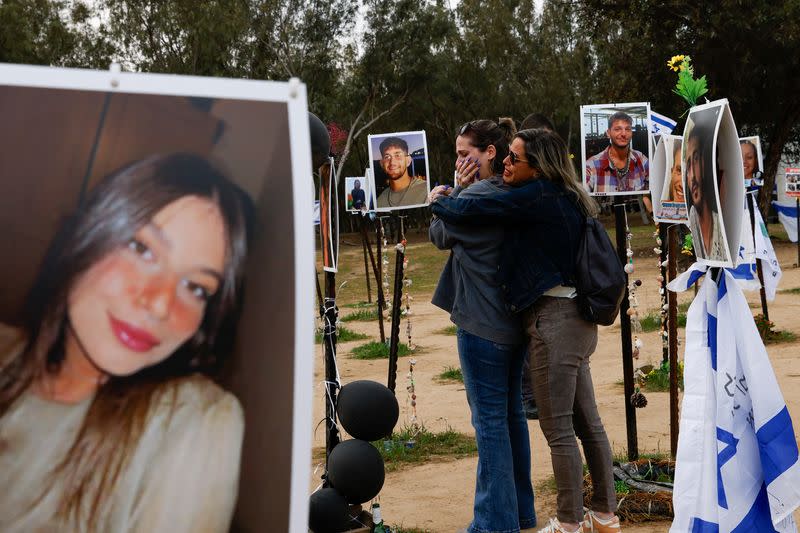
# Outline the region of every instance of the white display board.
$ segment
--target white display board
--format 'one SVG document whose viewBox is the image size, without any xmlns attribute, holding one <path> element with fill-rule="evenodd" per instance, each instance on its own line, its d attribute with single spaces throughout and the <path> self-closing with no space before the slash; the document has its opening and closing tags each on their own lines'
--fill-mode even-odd
<svg viewBox="0 0 800 533">
<path fill-rule="evenodd" d="M 212 163 L 249 196 L 256 209 L 252 238 L 247 254 L 243 305 L 236 321 L 231 322 L 224 346 L 216 356 L 227 359 L 227 372 L 219 381 L 238 398 L 244 410 L 245 428 L 234 530 L 306 532 L 310 471 L 313 385 L 314 245 L 311 198 L 313 189 L 306 89 L 300 81 L 275 82 L 169 75 L 86 70 L 0 64 L 0 108 L 3 118 L 0 130 L 5 153 L 0 160 L 0 243 L 7 252 L 0 266 L 0 321 L 16 324 L 45 252 L 61 225 L 107 177 L 121 168 L 164 154 L 185 153 Z"/>
</svg>

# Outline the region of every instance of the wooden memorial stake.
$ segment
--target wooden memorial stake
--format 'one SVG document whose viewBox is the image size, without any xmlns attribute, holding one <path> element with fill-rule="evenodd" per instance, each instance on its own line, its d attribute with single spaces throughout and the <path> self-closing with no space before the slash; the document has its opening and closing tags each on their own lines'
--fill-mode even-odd
<svg viewBox="0 0 800 533">
<path fill-rule="evenodd" d="M 320 318 L 324 320 L 324 300 L 321 287 L 319 280 L 318 273 L 315 267 L 315 273 L 316 289 L 318 305 Z"/>
<path fill-rule="evenodd" d="M 383 311 L 386 307 L 386 297 L 383 289 L 382 274 L 383 270 L 382 257 L 382 242 L 383 226 L 381 218 L 376 218 L 376 256 L 373 260 L 373 268 L 375 273 L 377 289 L 377 310 L 381 343 L 386 343 L 384 327 Z M 369 250 L 371 253 L 371 246 Z"/>
<path fill-rule="evenodd" d="M 367 287 L 368 303 L 372 303 L 371 294 L 371 286 L 370 279 L 371 275 L 368 260 L 368 255 L 367 250 L 369 246 L 370 255 L 371 257 L 371 247 L 368 242 L 368 236 L 364 219 L 359 213 L 358 217 L 361 218 L 361 225 L 362 243 L 364 259 L 366 283 Z"/>
<path fill-rule="evenodd" d="M 383 319 L 383 310 L 385 307 L 385 299 L 383 291 L 381 270 L 378 264 L 382 261 L 381 250 L 381 236 L 380 227 L 376 229 L 377 239 L 377 247 L 378 263 L 376 263 L 376 259 L 373 253 L 371 244 L 369 239 L 368 224 L 366 217 L 362 217 L 362 229 L 363 237 L 376 283 L 377 289 L 377 310 L 381 343 L 385 343 L 385 337 Z M 376 219 L 376 224 L 380 224 L 380 219 Z"/>
<path fill-rule="evenodd" d="M 323 338 L 325 358 L 326 419 L 327 423 L 326 432 L 326 473 L 327 471 L 327 459 L 333 449 L 340 441 L 335 408 L 337 404 L 336 400 L 338 391 L 336 367 L 336 345 L 337 341 L 336 326 L 338 311 L 335 300 L 336 296 L 336 287 L 335 272 L 325 272 L 325 292 L 323 326 Z M 327 487 L 327 477 L 325 481 Z"/>
<path fill-rule="evenodd" d="M 324 364 L 325 386 L 326 395 L 325 400 L 326 431 L 325 435 L 326 451 L 326 459 L 325 472 L 323 476 L 323 486 L 328 486 L 328 459 L 333 449 L 340 441 L 336 412 L 338 388 L 336 354 L 338 309 L 336 305 L 336 272 L 324 271 L 324 298 L 321 312 L 323 325 Z M 335 204 L 327 206 L 321 200 L 320 205 L 321 210 L 320 215 L 321 224 L 320 231 L 324 231 L 322 224 L 329 223 L 334 227 L 338 227 L 338 212 L 335 208 Z M 336 186 L 329 163 L 325 163 L 319 170 L 321 198 L 326 190 L 331 191 Z M 324 258 L 326 253 L 337 253 L 337 250 L 330 250 L 323 233 L 322 245 Z M 330 213 L 335 219 L 326 221 L 328 215 L 323 209 L 331 209 Z M 334 265 L 337 257 L 331 257 Z"/>
<path fill-rule="evenodd" d="M 763 316 L 766 321 L 769 321 L 768 309 L 762 266 L 762 262 L 757 255 L 755 231 L 756 231 L 755 222 L 755 209 L 759 209 L 755 203 L 755 199 L 753 194 L 746 194 L 747 203 L 751 228 L 751 232 L 753 236 L 753 248 L 756 253 L 755 259 L 758 279 L 760 284 L 760 298 Z M 757 231 L 762 231 L 759 227 Z"/>
<path fill-rule="evenodd" d="M 667 290 L 666 285 L 671 278 L 668 278 L 668 269 L 664 262 L 674 260 L 668 253 L 671 224 L 662 222 L 658 224 L 659 238 L 661 242 L 659 246 L 661 252 L 659 258 L 661 279 L 660 286 L 660 290 L 667 294 Z M 668 345 L 664 344 L 662 338 L 662 364 L 669 361 L 669 350 Z M 661 308 L 658 315 L 663 318 L 668 315 L 669 311 L 665 311 Z M 667 327 L 666 320 L 663 320 L 665 329 Z M 669 298 L 667 298 L 668 305 L 671 301 Z"/>
<path fill-rule="evenodd" d="M 404 246 L 401 244 L 404 236 L 403 227 L 403 217 L 399 216 L 394 219 L 397 222 L 396 257 L 392 306 L 391 317 L 389 362 L 387 386 L 394 394 L 396 386 L 397 363 L 399 344 L 399 335 L 401 315 L 402 292 L 404 253 Z"/>
<path fill-rule="evenodd" d="M 630 315 L 626 314 L 629 308 L 628 277 L 626 272 L 625 292 L 620 308 L 621 338 L 622 343 L 624 392 L 626 421 L 628 456 L 629 462 L 638 459 L 638 441 L 635 409 L 631 402 L 631 397 L 634 392 L 633 363 Z M 626 214 L 624 204 L 614 204 L 617 251 L 622 265 L 627 264 L 628 260 L 626 253 L 627 247 Z"/>
<path fill-rule="evenodd" d="M 678 361 L 677 310 L 677 292 L 667 291 L 668 305 L 667 330 L 668 336 L 669 372 L 670 386 L 669 395 L 670 417 L 670 449 L 672 458 L 676 458 L 678 440 L 679 424 L 678 385 Z M 665 280 L 672 281 L 677 277 L 677 258 L 679 253 L 678 236 L 680 226 L 676 224 L 669 224 L 666 231 L 667 241 L 667 267 L 667 276 Z"/>
</svg>

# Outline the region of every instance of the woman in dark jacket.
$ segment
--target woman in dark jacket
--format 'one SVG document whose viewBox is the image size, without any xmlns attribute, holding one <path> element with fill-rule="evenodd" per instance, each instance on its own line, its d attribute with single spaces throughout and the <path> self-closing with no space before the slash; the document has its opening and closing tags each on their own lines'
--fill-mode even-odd
<svg viewBox="0 0 800 533">
<path fill-rule="evenodd" d="M 531 475 L 531 459 L 528 429 L 521 402 L 522 365 L 525 352 L 525 339 L 519 318 L 507 310 L 495 275 L 503 239 L 503 228 L 497 223 L 474 227 L 457 226 L 434 217 L 429 230 L 430 239 L 437 247 L 451 252 L 433 297 L 434 304 L 450 313 L 451 320 L 458 326 L 457 341 L 460 362 L 478 448 L 478 461 L 473 519 L 468 529 L 470 533 L 510 533 L 534 527 L 536 523 Z M 458 186 L 449 193 L 454 197 L 478 198 L 501 191 L 505 186 L 500 175 L 513 131 L 513 122 L 501 120 L 500 125 L 490 120 L 478 120 L 467 123 L 459 131 L 456 141 Z M 431 191 L 431 200 L 449 189 L 440 186 Z"/>
<path fill-rule="evenodd" d="M 534 389 L 541 427 L 549 443 L 557 489 L 557 515 L 543 531 L 548 533 L 583 531 L 619 531 L 613 478 L 611 449 L 597 410 L 589 367 L 589 358 L 597 344 L 597 326 L 581 318 L 574 289 L 575 259 L 585 216 L 596 216 L 598 207 L 578 182 L 565 142 L 555 133 L 540 128 L 517 132 L 504 163 L 503 181 L 511 188 L 481 198 L 441 197 L 432 205 L 435 216 L 451 225 L 505 223 L 507 230 L 497 274 L 510 311 L 521 316 L 529 341 Z M 582 460 L 575 435 L 580 437 L 593 482 L 592 508 L 584 517 Z"/>
</svg>

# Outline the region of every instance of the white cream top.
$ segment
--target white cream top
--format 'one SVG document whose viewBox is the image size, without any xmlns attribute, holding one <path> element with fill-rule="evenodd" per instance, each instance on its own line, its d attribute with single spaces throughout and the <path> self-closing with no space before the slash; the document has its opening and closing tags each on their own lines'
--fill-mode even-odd
<svg viewBox="0 0 800 533">
<path fill-rule="evenodd" d="M 244 425 L 242 409 L 236 398 L 205 377 L 194 376 L 179 383 L 175 405 L 169 393 L 157 401 L 146 423 L 140 441 L 112 493 L 106 495 L 95 530 L 105 532 L 219 532 L 228 531 L 237 496 L 240 456 Z M 88 531 L 88 524 L 79 524 L 79 530 L 55 516 L 63 488 L 59 481 L 48 486 L 50 472 L 64 457 L 73 442 L 92 400 L 70 405 L 47 401 L 29 392 L 21 397 L 0 420 L 0 529 L 5 533 Z M 31 507 L 45 488 L 47 493 L 39 503 Z"/>
<path fill-rule="evenodd" d="M 547 296 L 563 298 L 575 298 L 577 294 L 575 287 L 566 286 L 562 285 L 558 285 L 546 291 L 543 295 Z"/>
</svg>

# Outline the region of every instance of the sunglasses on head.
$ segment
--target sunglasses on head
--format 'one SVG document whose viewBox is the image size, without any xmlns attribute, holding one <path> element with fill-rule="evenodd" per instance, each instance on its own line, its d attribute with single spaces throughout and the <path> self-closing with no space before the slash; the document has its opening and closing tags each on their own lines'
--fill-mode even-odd
<svg viewBox="0 0 800 533">
<path fill-rule="evenodd" d="M 474 129 L 475 127 L 475 123 L 478 121 L 471 121 L 466 123 L 461 127 L 459 131 L 459 135 L 463 135 L 470 130 Z"/>
</svg>

